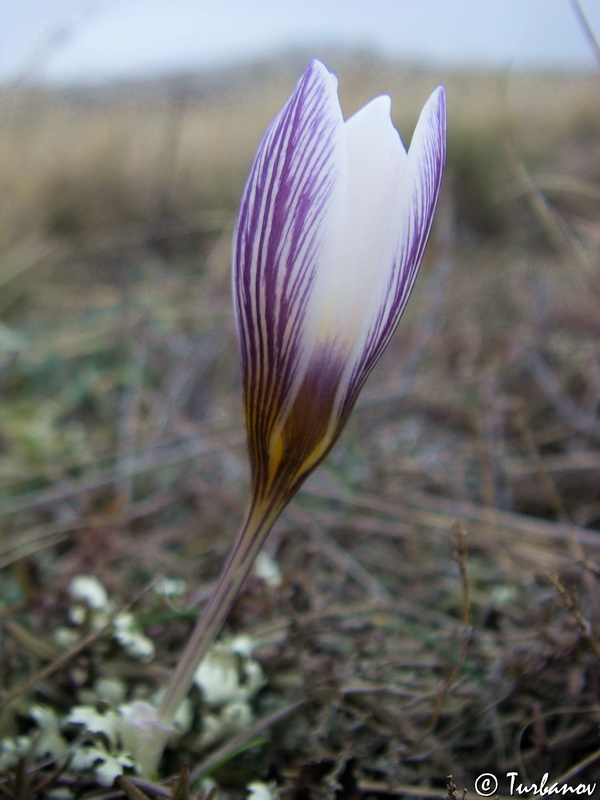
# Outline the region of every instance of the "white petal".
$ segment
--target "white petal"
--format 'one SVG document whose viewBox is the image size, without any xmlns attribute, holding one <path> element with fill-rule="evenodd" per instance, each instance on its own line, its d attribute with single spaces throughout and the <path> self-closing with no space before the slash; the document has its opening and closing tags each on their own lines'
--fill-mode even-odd
<svg viewBox="0 0 600 800">
<path fill-rule="evenodd" d="M 335 342 L 346 351 L 353 346 L 368 308 L 376 303 L 389 276 L 389 266 L 397 246 L 398 218 L 398 189 L 406 154 L 400 138 L 391 121 L 389 96 L 377 97 L 345 123 L 347 168 L 345 177 L 343 214 L 338 233 L 338 245 L 332 259 L 322 262 L 311 301 L 312 325 L 319 329 L 321 340 Z"/>
<path fill-rule="evenodd" d="M 364 256 L 367 279 L 362 292 L 364 306 L 362 323 L 340 389 L 348 395 L 340 399 L 343 404 L 351 403 L 394 332 L 411 292 L 426 245 L 440 188 L 445 159 L 445 91 L 440 87 L 432 95 L 422 110 L 408 154 L 402 148 L 393 150 L 389 122 L 386 145 L 384 120 L 379 118 L 378 149 L 385 155 L 378 164 L 373 160 L 378 171 L 383 201 L 379 198 L 374 214 L 367 214 L 368 223 L 375 226 L 370 250 Z M 369 177 L 362 180 L 366 191 L 370 192 Z M 384 176 L 386 157 L 390 175 Z M 351 242 L 352 229 L 348 229 L 347 238 Z M 356 262 L 356 275 L 362 266 Z M 360 246 L 355 245 L 355 252 L 361 253 Z"/>
</svg>

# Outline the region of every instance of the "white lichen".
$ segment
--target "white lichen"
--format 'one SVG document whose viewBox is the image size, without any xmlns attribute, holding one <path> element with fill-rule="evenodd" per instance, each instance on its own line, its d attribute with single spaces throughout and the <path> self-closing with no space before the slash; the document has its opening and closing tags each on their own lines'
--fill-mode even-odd
<svg viewBox="0 0 600 800">
<path fill-rule="evenodd" d="M 126 771 L 137 771 L 135 763 L 129 754 L 122 753 L 111 753 L 101 745 L 86 745 L 76 748 L 71 764 L 72 768 L 81 772 L 91 769 L 102 786 L 110 786 L 114 783 L 115 779 Z"/>
<path fill-rule="evenodd" d="M 115 638 L 124 649 L 131 655 L 146 661 L 152 660 L 155 654 L 155 648 L 153 642 L 136 627 L 136 620 L 132 613 L 121 613 L 115 619 L 113 625 Z"/>
<path fill-rule="evenodd" d="M 280 587 L 282 582 L 282 575 L 280 567 L 270 555 L 266 551 L 261 551 L 258 555 L 255 562 L 253 570 L 255 575 L 260 578 L 271 588 L 275 589 Z"/>
<path fill-rule="evenodd" d="M 229 642 L 215 644 L 200 665 L 193 680 L 202 693 L 205 704 L 214 709 L 235 701 L 245 702 L 252 698 L 264 684 L 263 673 L 259 663 L 250 657 L 252 642 L 250 637 L 237 637 Z"/>
<path fill-rule="evenodd" d="M 0 774 L 16 766 L 20 758 L 27 755 L 31 752 L 32 740 L 30 736 L 23 735 L 14 737 L 6 737 L 0 740 Z"/>
<path fill-rule="evenodd" d="M 88 575 L 78 575 L 73 578 L 69 585 L 69 593 L 72 599 L 76 601 L 80 601 L 93 610 L 105 610 L 109 604 L 109 599 L 105 588 L 102 584 L 96 577 Z"/>
<path fill-rule="evenodd" d="M 170 598 L 181 597 L 185 594 L 187 588 L 186 583 L 183 579 L 174 579 L 163 577 L 161 577 L 154 583 L 152 588 L 155 594 L 162 597 Z"/>
<path fill-rule="evenodd" d="M 102 734 L 111 746 L 116 747 L 119 742 L 121 719 L 120 715 L 114 710 L 99 711 L 95 706 L 88 706 L 80 705 L 72 708 L 64 722 L 83 726 L 89 733 L 96 734 Z"/>
<path fill-rule="evenodd" d="M 253 781 L 247 785 L 247 800 L 275 800 L 279 796 L 274 784 L 268 784 L 261 781 Z"/>
<path fill-rule="evenodd" d="M 60 732 L 60 719 L 54 710 L 46 706 L 40 705 L 34 705 L 29 709 L 28 714 L 35 722 L 37 730 L 32 734 L 31 753 L 36 758 L 48 756 L 55 758 L 61 757 L 68 748 L 68 744 Z"/>
</svg>

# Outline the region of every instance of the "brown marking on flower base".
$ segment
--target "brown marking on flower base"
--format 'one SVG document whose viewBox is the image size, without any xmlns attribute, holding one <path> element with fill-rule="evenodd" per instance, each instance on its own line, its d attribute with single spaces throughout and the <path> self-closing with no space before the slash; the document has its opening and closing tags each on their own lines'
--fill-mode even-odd
<svg viewBox="0 0 600 800">
<path fill-rule="evenodd" d="M 274 503 L 285 505 L 306 478 L 325 457 L 333 445 L 342 427 L 335 406 L 341 375 L 345 365 L 344 360 L 334 348 L 326 348 L 314 357 L 298 390 L 291 406 L 283 421 L 275 421 L 265 438 L 259 442 L 251 440 L 250 446 L 253 476 L 253 493 L 255 502 L 261 505 Z"/>
</svg>

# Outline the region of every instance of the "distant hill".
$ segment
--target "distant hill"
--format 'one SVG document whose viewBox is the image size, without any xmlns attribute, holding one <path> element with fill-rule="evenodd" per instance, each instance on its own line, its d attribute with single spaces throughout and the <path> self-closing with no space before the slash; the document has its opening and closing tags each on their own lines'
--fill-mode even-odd
<svg viewBox="0 0 600 800">
<path fill-rule="evenodd" d="M 67 103 L 84 104 L 100 104 L 117 102 L 185 99 L 186 102 L 218 105 L 242 98 L 252 101 L 279 86 L 286 94 L 314 55 L 314 51 L 303 49 L 283 52 L 269 57 L 191 72 L 175 73 L 140 79 L 57 88 L 26 85 L 20 90 L 26 94 L 44 94 L 56 97 Z M 500 81 L 512 86 L 527 86 L 534 82 L 536 86 L 553 87 L 558 90 L 597 85 L 597 76 L 559 73 L 549 74 L 518 74 L 434 68 L 383 58 L 364 49 L 351 50 L 333 48 L 320 55 L 329 68 L 339 76 L 343 93 L 345 84 L 374 86 L 374 92 L 388 91 L 392 94 L 395 89 L 410 85 L 412 91 L 422 85 L 424 93 L 439 83 L 469 91 L 483 86 L 498 87 Z"/>
</svg>

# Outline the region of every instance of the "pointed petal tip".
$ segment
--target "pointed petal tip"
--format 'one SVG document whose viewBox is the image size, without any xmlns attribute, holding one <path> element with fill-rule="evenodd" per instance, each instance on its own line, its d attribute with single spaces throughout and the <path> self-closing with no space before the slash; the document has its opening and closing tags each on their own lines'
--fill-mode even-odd
<svg viewBox="0 0 600 800">
<path fill-rule="evenodd" d="M 433 91 L 423 107 L 414 132 L 409 150 L 421 150 L 423 144 L 430 142 L 426 149 L 433 148 L 438 154 L 438 158 L 443 162 L 445 161 L 446 139 L 446 94 L 445 87 L 440 85 Z"/>
<path fill-rule="evenodd" d="M 377 96 L 367 103 L 358 113 L 363 110 L 368 108 L 373 110 L 382 117 L 388 117 L 391 121 L 391 107 L 392 103 L 390 95 L 386 94 Z"/>
<path fill-rule="evenodd" d="M 338 81 L 337 77 L 329 71 L 323 62 L 316 58 L 313 58 L 309 63 L 301 79 L 306 79 L 314 76 L 315 79 L 329 85 L 335 91 L 337 91 Z"/>
<path fill-rule="evenodd" d="M 312 58 L 308 65 L 307 70 L 316 69 L 320 69 L 324 70 L 328 72 L 327 68 L 321 60 L 317 58 Z"/>
<path fill-rule="evenodd" d="M 432 93 L 425 106 L 426 107 L 434 106 L 437 112 L 441 124 L 445 127 L 446 113 L 446 90 L 443 85 L 439 85 Z"/>
<path fill-rule="evenodd" d="M 390 95 L 380 95 L 370 101 L 346 120 L 346 130 L 350 132 L 357 128 L 362 128 L 366 140 L 373 138 L 380 138 L 382 131 L 386 131 L 386 135 L 391 135 L 403 146 L 398 132 L 393 122 L 391 109 L 392 103 Z"/>
</svg>

